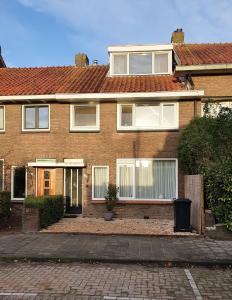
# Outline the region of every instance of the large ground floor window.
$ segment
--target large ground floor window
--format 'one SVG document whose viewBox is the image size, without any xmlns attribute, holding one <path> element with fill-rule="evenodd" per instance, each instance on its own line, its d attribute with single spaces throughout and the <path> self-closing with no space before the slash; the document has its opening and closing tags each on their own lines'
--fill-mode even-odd
<svg viewBox="0 0 232 300">
<path fill-rule="evenodd" d="M 159 199 L 165 200 L 172 199 L 177 197 L 177 159 L 117 159 L 117 184 L 119 188 L 119 199 L 132 199 L 152 200 Z"/>
</svg>

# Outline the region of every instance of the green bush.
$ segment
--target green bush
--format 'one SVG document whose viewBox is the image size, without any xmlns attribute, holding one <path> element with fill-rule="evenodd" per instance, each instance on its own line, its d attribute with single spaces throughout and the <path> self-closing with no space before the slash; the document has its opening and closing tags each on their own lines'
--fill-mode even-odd
<svg viewBox="0 0 232 300">
<path fill-rule="evenodd" d="M 213 212 L 216 218 L 219 222 L 223 222 L 229 230 L 232 230 L 232 160 L 224 160 L 226 161 L 216 163 L 210 168 L 205 168 L 202 172 L 205 178 L 205 193 L 207 200 L 208 206 Z"/>
<path fill-rule="evenodd" d="M 193 119 L 183 131 L 178 148 L 178 157 L 180 165 L 185 174 L 201 174 L 204 176 L 205 194 L 205 206 L 210 208 L 214 213 L 218 221 L 225 223 L 230 230 L 232 230 L 232 129 L 232 109 L 218 106 L 215 103 L 212 111 L 210 105 L 207 105 L 205 111 L 205 117 Z"/>
<path fill-rule="evenodd" d="M 48 226 L 56 222 L 61 219 L 64 213 L 64 199 L 62 195 L 56 195 L 54 196 L 49 196 L 31 197 L 31 196 L 26 198 L 24 204 L 26 208 L 39 208 L 40 227 L 43 228 Z"/>
<path fill-rule="evenodd" d="M 0 221 L 4 220 L 4 219 L 9 217 L 11 212 L 10 205 L 11 201 L 10 203 L 10 193 L 8 192 L 3 191 L 1 192 L 0 193 Z"/>
</svg>

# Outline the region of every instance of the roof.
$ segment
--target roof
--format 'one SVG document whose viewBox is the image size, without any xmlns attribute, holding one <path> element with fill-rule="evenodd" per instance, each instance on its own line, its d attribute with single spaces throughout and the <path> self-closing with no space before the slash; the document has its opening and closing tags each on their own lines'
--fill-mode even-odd
<svg viewBox="0 0 232 300">
<path fill-rule="evenodd" d="M 145 76 L 115 76 L 108 77 L 109 65 L 99 65 L 95 66 L 78 67 L 76 66 L 52 67 L 22 68 L 0 68 L 0 96 L 25 95 L 40 95 L 47 94 L 70 93 L 114 93 L 137 92 L 177 91 L 185 90 L 184 86 L 174 77 L 170 75 L 164 76 L 157 76 L 153 75 Z"/>
<path fill-rule="evenodd" d="M 232 63 L 232 43 L 216 43 L 214 44 L 174 44 L 174 50 L 179 60 L 178 64 L 183 66 L 192 65 L 216 64 L 228 64 Z"/>
</svg>

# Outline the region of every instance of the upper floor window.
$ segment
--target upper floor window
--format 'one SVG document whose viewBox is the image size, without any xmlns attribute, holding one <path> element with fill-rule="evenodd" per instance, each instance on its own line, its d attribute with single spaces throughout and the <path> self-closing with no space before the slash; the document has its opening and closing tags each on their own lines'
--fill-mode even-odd
<svg viewBox="0 0 232 300">
<path fill-rule="evenodd" d="M 145 104 L 135 103 L 133 104 L 118 104 L 118 112 L 117 123 L 118 121 L 117 128 L 120 130 L 151 130 L 178 129 L 178 103 L 149 103 Z"/>
<path fill-rule="evenodd" d="M 26 131 L 31 131 L 35 130 L 44 131 L 49 130 L 49 105 L 24 105 L 23 108 L 23 130 Z"/>
<path fill-rule="evenodd" d="M 135 75 L 158 74 L 168 74 L 172 73 L 172 51 L 157 51 L 153 52 L 137 52 L 111 53 L 111 74 L 120 75 Z"/>
<path fill-rule="evenodd" d="M 71 105 L 70 116 L 70 130 L 73 131 L 98 131 L 99 129 L 99 104 L 80 104 L 76 105 Z"/>
<path fill-rule="evenodd" d="M 0 106 L 0 132 L 5 130 L 5 110 L 4 106 Z"/>
</svg>

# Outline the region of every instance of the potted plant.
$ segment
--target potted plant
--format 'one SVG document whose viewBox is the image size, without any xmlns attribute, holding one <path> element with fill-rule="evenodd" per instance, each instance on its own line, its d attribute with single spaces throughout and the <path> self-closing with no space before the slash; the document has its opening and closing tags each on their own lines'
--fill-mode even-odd
<svg viewBox="0 0 232 300">
<path fill-rule="evenodd" d="M 107 211 L 104 213 L 104 217 L 105 221 L 111 221 L 113 218 L 113 210 L 117 203 L 118 199 L 118 189 L 115 185 L 111 184 L 108 187 L 107 192 L 105 198 L 105 202 Z"/>
</svg>

